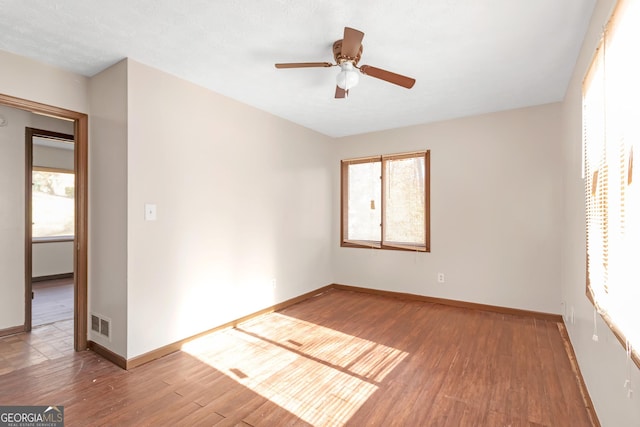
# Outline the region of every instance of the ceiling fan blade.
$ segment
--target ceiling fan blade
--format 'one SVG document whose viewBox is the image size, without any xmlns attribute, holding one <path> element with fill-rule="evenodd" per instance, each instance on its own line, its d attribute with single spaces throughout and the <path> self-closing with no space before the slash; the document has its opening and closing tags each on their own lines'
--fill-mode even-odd
<svg viewBox="0 0 640 427">
<path fill-rule="evenodd" d="M 346 90 L 346 91 L 338 86 L 336 86 L 335 98 L 337 99 L 344 98 L 348 95 L 348 90 Z"/>
<path fill-rule="evenodd" d="M 344 34 L 342 42 L 341 52 L 342 56 L 354 59 L 356 58 L 359 52 L 364 33 L 358 30 L 348 27 L 344 27 Z"/>
<path fill-rule="evenodd" d="M 279 69 L 294 68 L 298 68 L 319 67 L 330 67 L 334 65 L 334 64 L 327 62 L 307 62 L 305 63 L 275 63 L 275 67 Z"/>
<path fill-rule="evenodd" d="M 409 89 L 412 88 L 415 83 L 415 79 L 401 75 L 395 73 L 371 66 L 367 65 L 362 65 L 359 69 L 363 74 L 371 76 Z"/>
</svg>

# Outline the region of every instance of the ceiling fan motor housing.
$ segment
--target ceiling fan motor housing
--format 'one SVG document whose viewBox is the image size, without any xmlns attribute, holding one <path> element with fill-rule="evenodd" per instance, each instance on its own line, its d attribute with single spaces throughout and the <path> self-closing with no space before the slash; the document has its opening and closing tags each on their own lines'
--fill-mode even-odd
<svg viewBox="0 0 640 427">
<path fill-rule="evenodd" d="M 340 65 L 342 63 L 347 61 L 353 63 L 354 66 L 357 66 L 358 62 L 360 61 L 363 50 L 363 46 L 361 43 L 357 54 L 354 59 L 342 54 L 342 46 L 343 38 L 334 42 L 333 47 L 334 61 L 335 59 L 336 64 Z"/>
</svg>

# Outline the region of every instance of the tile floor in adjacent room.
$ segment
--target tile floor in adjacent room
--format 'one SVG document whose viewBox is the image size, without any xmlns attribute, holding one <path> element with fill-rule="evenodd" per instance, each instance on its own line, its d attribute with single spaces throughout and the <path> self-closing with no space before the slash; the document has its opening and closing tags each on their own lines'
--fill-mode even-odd
<svg viewBox="0 0 640 427">
<path fill-rule="evenodd" d="M 32 331 L 28 333 L 20 333 L 0 338 L 0 375 L 49 360 L 57 359 L 74 353 L 73 346 L 74 342 L 73 333 L 74 324 L 73 315 L 73 278 L 34 282 L 33 289 L 35 297 L 32 301 Z"/>
</svg>

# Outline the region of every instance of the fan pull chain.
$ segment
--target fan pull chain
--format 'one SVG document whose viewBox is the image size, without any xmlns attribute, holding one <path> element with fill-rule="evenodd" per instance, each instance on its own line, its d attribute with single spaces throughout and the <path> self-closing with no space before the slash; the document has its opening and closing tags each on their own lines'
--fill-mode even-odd
<svg viewBox="0 0 640 427">
<path fill-rule="evenodd" d="M 595 306 L 594 307 L 593 318 L 594 324 L 594 328 L 592 338 L 593 341 L 598 342 L 599 339 L 597 333 L 597 310 Z"/>
<path fill-rule="evenodd" d="M 627 390 L 627 397 L 630 399 L 632 396 L 633 392 L 631 380 L 631 362 L 632 348 L 631 344 L 627 338 L 626 343 L 626 351 L 627 359 L 626 363 L 627 373 L 627 378 L 625 381 L 624 386 Z"/>
</svg>

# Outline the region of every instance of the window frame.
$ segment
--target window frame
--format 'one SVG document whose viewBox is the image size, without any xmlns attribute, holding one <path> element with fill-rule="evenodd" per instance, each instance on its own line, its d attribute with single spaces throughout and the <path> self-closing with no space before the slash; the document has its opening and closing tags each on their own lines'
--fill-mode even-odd
<svg viewBox="0 0 640 427">
<path fill-rule="evenodd" d="M 430 150 L 410 152 L 354 158 L 341 160 L 341 170 L 340 235 L 340 247 L 362 248 L 419 252 L 431 252 L 430 241 Z M 395 242 L 385 241 L 385 235 L 386 221 L 385 217 L 386 195 L 386 184 L 387 176 L 385 162 L 408 158 L 422 158 L 424 162 L 424 234 L 425 240 L 424 244 L 415 244 L 403 242 Z M 358 240 L 348 240 L 349 211 L 348 207 L 349 193 L 349 166 L 355 164 L 369 163 L 370 162 L 380 162 L 381 172 L 380 178 L 381 182 L 380 231 L 380 241 Z"/>
</svg>

